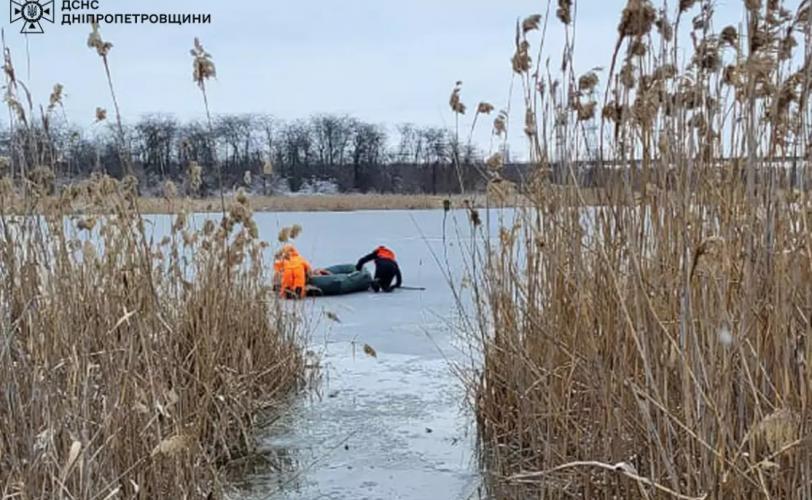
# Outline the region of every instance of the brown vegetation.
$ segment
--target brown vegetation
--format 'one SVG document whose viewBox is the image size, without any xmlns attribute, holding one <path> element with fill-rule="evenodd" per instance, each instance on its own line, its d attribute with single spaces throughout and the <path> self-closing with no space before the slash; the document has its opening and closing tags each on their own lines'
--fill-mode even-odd
<svg viewBox="0 0 812 500">
<path fill-rule="evenodd" d="M 22 498 L 64 497 L 101 499 L 111 494 L 152 498 L 202 497 L 220 491 L 220 468 L 228 459 L 253 451 L 253 420 L 259 411 L 277 403 L 302 381 L 303 366 L 296 318 L 283 310 L 268 287 L 257 230 L 246 205 L 236 202 L 220 224 L 209 221 L 197 231 L 188 226 L 184 212 L 178 215 L 167 238 L 150 246 L 143 237 L 143 221 L 134 210 L 132 186 L 104 178 L 71 191 L 39 218 L 0 216 L 0 310 L 3 324 L 0 375 L 4 385 L 0 416 L 3 434 L 0 444 L 0 482 L 3 496 Z M 72 203 L 88 197 L 115 208 L 108 216 L 67 218 Z"/>
<path fill-rule="evenodd" d="M 712 2 L 680 2 L 676 29 L 665 11 L 657 12 L 649 0 L 630 0 L 619 17 L 617 50 L 610 65 L 601 118 L 582 112 L 599 101 L 593 76 L 577 77 L 568 56 L 560 76 L 545 73 L 542 52 L 532 68 L 525 56 L 537 22 L 529 22 L 518 32 L 514 67 L 526 93 L 527 133 L 540 169 L 519 216 L 502 227 L 497 244 L 485 237 L 486 253 L 475 257 L 471 268 L 477 312 L 470 329 L 483 354 L 470 378 L 484 460 L 493 494 L 499 498 L 811 498 L 809 376 L 812 305 L 812 203 L 805 191 L 810 117 L 808 97 L 812 65 L 806 55 L 810 33 L 809 1 L 790 13 L 781 1 L 747 2 L 745 33 L 726 27 L 721 38 L 714 34 Z M 602 161 L 628 164 L 627 178 L 603 192 L 605 207 L 590 207 L 579 191 L 553 190 L 546 172 L 551 161 L 569 162 L 586 153 L 588 138 L 579 122 L 600 120 Z M 559 2 L 558 14 L 572 49 L 571 26 L 578 23 L 570 2 Z M 789 170 L 765 168 L 773 158 L 787 155 L 803 158 Z M 688 66 L 678 70 L 682 49 L 696 48 Z M 678 28 L 689 15 L 695 15 L 691 26 Z M 692 43 L 680 39 L 685 30 L 691 31 Z"/>
<path fill-rule="evenodd" d="M 35 131 L 33 105 L 26 86 L 16 80 L 9 50 L 5 50 L 6 101 L 14 114 L 15 138 L 11 147 L 20 152 L 22 180 L 16 187 L 9 177 L 0 178 L 0 429 L 0 497 L 12 499 L 57 498 L 105 499 L 120 498 L 220 498 L 224 464 L 254 451 L 254 423 L 259 413 L 276 407 L 303 382 L 304 368 L 300 323 L 294 311 L 285 309 L 271 290 L 261 255 L 267 244 L 261 241 L 247 198 L 242 194 L 215 220 L 193 228 L 180 200 L 170 233 L 160 242 L 148 241 L 137 199 L 137 180 L 129 175 L 120 181 L 102 175 L 65 188 L 53 197 L 55 147 Z M 99 52 L 115 100 L 108 57 L 111 47 L 95 26 L 87 44 Z M 60 105 L 61 86 L 56 85 L 41 126 L 47 132 L 51 110 Z M 122 140 L 117 153 L 127 159 Z M 96 215 L 74 216 L 81 209 Z"/>
<path fill-rule="evenodd" d="M 488 193 L 467 195 L 436 196 L 428 195 L 362 194 L 311 195 L 291 196 L 272 196 L 246 195 L 255 212 L 319 212 L 326 211 L 341 212 L 375 210 L 420 210 L 443 209 L 447 201 L 450 209 L 458 209 L 470 206 L 481 208 L 489 206 L 520 206 L 527 203 L 526 199 L 516 194 L 514 186 L 496 189 L 492 186 Z M 173 214 L 182 211 L 189 213 L 221 213 L 220 198 L 139 197 L 137 203 L 139 212 L 143 214 Z M 7 210 L 19 214 L 23 213 L 27 210 L 46 210 L 60 199 L 55 196 L 46 196 L 38 200 L 36 206 L 28 206 L 24 198 L 18 194 L 8 196 Z M 114 207 L 110 204 L 103 202 L 99 205 L 77 201 L 70 206 L 74 215 L 109 213 Z M 601 189 L 581 189 L 587 204 L 594 205 L 605 203 L 608 199 Z M 573 192 L 573 188 L 559 187 L 551 188 L 557 193 Z"/>
<path fill-rule="evenodd" d="M 457 196 L 450 197 L 426 195 L 410 195 L 340 194 L 338 195 L 285 196 L 252 196 L 250 199 L 257 212 L 307 212 L 330 211 L 387 210 L 404 210 L 439 209 L 443 207 L 443 200 L 452 200 L 452 206 L 462 206 L 463 197 Z M 138 202 L 144 213 L 171 213 L 177 209 L 174 202 L 161 198 L 143 198 Z M 219 209 L 218 204 L 209 199 L 192 199 L 185 201 L 184 206 L 195 212 L 208 212 Z"/>
<path fill-rule="evenodd" d="M 252 196 L 248 198 L 256 212 L 308 212 L 331 211 L 442 209 L 445 200 L 451 201 L 451 207 L 462 207 L 465 200 L 473 199 L 478 206 L 483 206 L 486 202 L 486 196 L 463 197 L 459 196 L 404 195 L 358 195 L 341 194 L 337 195 L 281 196 Z M 138 210 L 144 214 L 170 214 L 185 211 L 189 213 L 206 213 L 221 212 L 220 200 L 215 198 L 143 198 L 138 198 Z M 114 206 L 103 202 L 99 205 L 77 202 L 70 207 L 76 214 L 89 213 L 108 213 Z M 23 196 L 15 195 L 9 198 L 9 209 L 17 213 L 23 213 L 28 207 Z M 58 197 L 44 197 L 33 209 L 38 210 L 57 202 Z"/>
</svg>

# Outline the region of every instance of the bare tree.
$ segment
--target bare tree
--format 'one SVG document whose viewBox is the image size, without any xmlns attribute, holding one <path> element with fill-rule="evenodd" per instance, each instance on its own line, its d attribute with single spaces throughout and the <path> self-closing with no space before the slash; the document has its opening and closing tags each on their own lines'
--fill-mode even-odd
<svg viewBox="0 0 812 500">
<path fill-rule="evenodd" d="M 330 168 L 345 164 L 348 148 L 353 135 L 354 121 L 347 116 L 329 115 L 324 114 L 311 117 L 311 125 L 313 132 L 314 148 L 318 157 L 319 164 Z"/>
<path fill-rule="evenodd" d="M 425 137 L 421 130 L 411 123 L 399 124 L 397 128 L 399 135 L 399 141 L 396 156 L 398 162 L 406 164 L 418 164 L 420 161 L 425 149 Z"/>
<path fill-rule="evenodd" d="M 381 164 L 384 159 L 387 136 L 385 131 L 382 127 L 372 124 L 355 121 L 352 127 L 353 131 L 351 149 L 353 172 L 353 188 L 365 192 L 373 186 L 375 172 L 379 173 Z"/>
<path fill-rule="evenodd" d="M 173 153 L 176 147 L 177 135 L 180 127 L 178 122 L 173 116 L 156 114 L 144 116 L 135 126 L 136 140 L 135 152 L 146 174 L 158 174 L 162 179 L 172 174 L 173 158 Z"/>
<path fill-rule="evenodd" d="M 301 186 L 305 177 L 309 172 L 314 155 L 313 149 L 314 143 L 312 135 L 312 130 L 308 123 L 300 120 L 284 125 L 281 136 L 282 142 L 282 154 L 283 160 L 282 173 L 288 180 L 291 189 L 298 190 Z"/>
<path fill-rule="evenodd" d="M 250 164 L 253 139 L 254 116 L 247 115 L 226 115 L 218 116 L 215 121 L 215 129 L 216 139 L 224 148 L 224 166 L 226 173 L 226 177 L 232 180 L 236 177 L 241 177 Z"/>
</svg>

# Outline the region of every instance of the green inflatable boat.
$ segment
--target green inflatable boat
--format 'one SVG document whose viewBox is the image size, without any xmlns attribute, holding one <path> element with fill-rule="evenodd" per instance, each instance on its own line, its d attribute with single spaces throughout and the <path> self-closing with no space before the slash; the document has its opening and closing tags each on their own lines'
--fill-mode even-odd
<svg viewBox="0 0 812 500">
<path fill-rule="evenodd" d="M 324 268 L 331 274 L 319 276 L 312 276 L 308 283 L 308 295 L 315 296 L 333 296 L 366 291 L 372 282 L 372 276 L 365 268 L 358 272 L 353 264 L 344 264 Z"/>
</svg>

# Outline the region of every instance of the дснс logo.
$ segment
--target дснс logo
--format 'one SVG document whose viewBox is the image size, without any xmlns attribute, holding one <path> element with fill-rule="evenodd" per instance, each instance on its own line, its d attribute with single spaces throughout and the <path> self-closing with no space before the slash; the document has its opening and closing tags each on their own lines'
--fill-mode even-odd
<svg viewBox="0 0 812 500">
<path fill-rule="evenodd" d="M 23 21 L 21 33 L 26 34 L 33 34 L 44 33 L 41 23 L 42 19 L 54 23 L 54 1 L 50 0 L 43 3 L 39 0 L 10 0 L 10 22 Z"/>
</svg>

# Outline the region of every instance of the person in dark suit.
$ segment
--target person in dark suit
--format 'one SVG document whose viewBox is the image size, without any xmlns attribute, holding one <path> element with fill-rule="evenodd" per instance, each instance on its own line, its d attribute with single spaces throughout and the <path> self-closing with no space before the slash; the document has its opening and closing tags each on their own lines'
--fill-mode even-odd
<svg viewBox="0 0 812 500">
<path fill-rule="evenodd" d="M 388 293 L 401 286 L 402 282 L 402 276 L 393 251 L 384 246 L 379 246 L 369 254 L 361 258 L 356 265 L 356 269 L 360 271 L 366 263 L 374 261 L 375 265 L 375 269 L 374 280 L 371 286 L 376 293 L 381 290 Z"/>
</svg>

